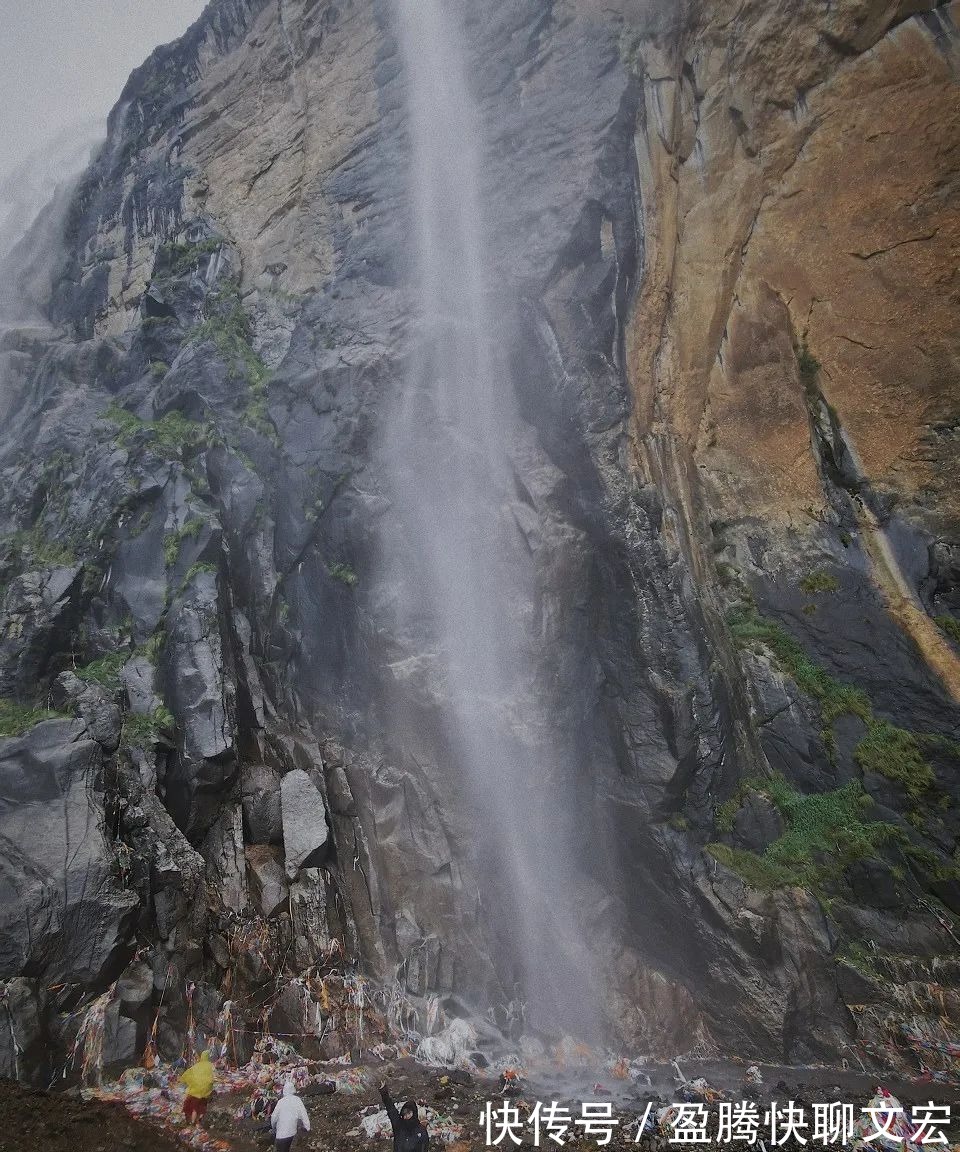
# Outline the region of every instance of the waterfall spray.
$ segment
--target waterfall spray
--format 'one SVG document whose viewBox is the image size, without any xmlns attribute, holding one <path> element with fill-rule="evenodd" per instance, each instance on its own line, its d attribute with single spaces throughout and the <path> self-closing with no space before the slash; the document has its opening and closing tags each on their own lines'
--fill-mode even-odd
<svg viewBox="0 0 960 1152">
<path fill-rule="evenodd" d="M 484 903 L 497 919 L 496 957 L 502 984 L 527 1006 L 527 1023 L 548 1030 L 586 1031 L 596 1019 L 595 993 L 577 914 L 570 828 L 578 824 L 568 785 L 573 767 L 557 748 L 546 694 L 537 684 L 539 626 L 535 562 L 515 516 L 517 484 L 512 457 L 523 437 L 505 352 L 510 327 L 495 305 L 497 293 L 488 260 L 482 192 L 483 136 L 481 116 L 471 93 L 456 9 L 444 0 L 394 0 L 407 94 L 413 251 L 411 362 L 386 411 L 381 451 L 392 508 L 383 532 L 383 555 L 395 593 L 392 628 L 402 650 L 415 654 L 440 705 L 450 772 L 458 773 L 480 838 L 478 868 L 487 887 Z"/>
</svg>

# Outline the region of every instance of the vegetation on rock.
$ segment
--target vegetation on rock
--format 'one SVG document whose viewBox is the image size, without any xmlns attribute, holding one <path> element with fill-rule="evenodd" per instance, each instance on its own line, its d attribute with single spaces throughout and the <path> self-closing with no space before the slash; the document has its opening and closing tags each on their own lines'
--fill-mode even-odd
<svg viewBox="0 0 960 1152">
<path fill-rule="evenodd" d="M 0 698 L 0 738 L 17 737 L 22 735 L 30 729 L 45 720 L 65 718 L 67 714 L 48 708 L 31 705 L 23 705 L 7 699 Z"/>
</svg>

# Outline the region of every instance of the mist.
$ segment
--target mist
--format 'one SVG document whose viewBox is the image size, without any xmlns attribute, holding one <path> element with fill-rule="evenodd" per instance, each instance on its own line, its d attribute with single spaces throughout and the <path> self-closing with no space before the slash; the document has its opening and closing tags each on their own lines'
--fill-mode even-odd
<svg viewBox="0 0 960 1152">
<path fill-rule="evenodd" d="M 103 124 L 131 72 L 160 44 L 177 38 L 201 13 L 205 0 L 165 0 L 161 5 L 143 0 L 32 0 L 27 4 L 9 0 L 0 1 L 0 186 L 37 150 L 50 147 L 67 130 Z"/>
<path fill-rule="evenodd" d="M 392 508 L 381 552 L 395 590 L 393 630 L 404 650 L 413 652 L 434 697 L 441 700 L 449 771 L 458 776 L 474 809 L 479 873 L 486 888 L 485 903 L 498 909 L 500 977 L 518 1024 L 586 1035 L 597 1020 L 597 991 L 576 917 L 574 765 L 557 742 L 549 698 L 537 680 L 542 663 L 536 565 L 516 520 L 516 455 L 524 450 L 525 429 L 519 416 L 504 350 L 508 308 L 492 296 L 491 246 L 481 189 L 485 129 L 475 101 L 457 6 L 434 0 L 397 0 L 395 14 L 405 72 L 410 144 L 409 192 L 412 218 L 412 361 L 387 413 L 381 451 L 387 467 Z M 402 724 L 403 698 L 395 704 Z"/>
</svg>

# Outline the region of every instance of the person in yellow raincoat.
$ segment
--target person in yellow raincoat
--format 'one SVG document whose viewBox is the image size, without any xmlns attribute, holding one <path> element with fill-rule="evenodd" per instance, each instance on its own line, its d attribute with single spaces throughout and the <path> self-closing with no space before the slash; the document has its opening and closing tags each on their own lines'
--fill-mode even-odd
<svg viewBox="0 0 960 1152">
<path fill-rule="evenodd" d="M 203 1051 L 198 1060 L 179 1077 L 179 1082 L 186 1084 L 187 1092 L 183 1105 L 183 1112 L 188 1124 L 199 1123 L 205 1115 L 210 1096 L 212 1095 L 215 1078 L 215 1070 L 207 1051 Z"/>
</svg>

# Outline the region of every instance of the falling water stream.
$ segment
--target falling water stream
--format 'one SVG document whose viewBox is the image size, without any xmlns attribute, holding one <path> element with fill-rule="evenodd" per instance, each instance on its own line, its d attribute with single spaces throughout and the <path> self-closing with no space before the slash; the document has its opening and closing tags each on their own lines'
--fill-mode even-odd
<svg viewBox="0 0 960 1152">
<path fill-rule="evenodd" d="M 474 98 L 457 7 L 448 0 L 394 0 L 407 95 L 412 231 L 412 353 L 406 376 L 385 416 L 383 455 L 392 507 L 383 550 L 395 593 L 395 628 L 402 650 L 411 653 L 441 706 L 445 748 L 472 810 L 485 902 L 499 925 L 495 959 L 504 987 L 526 1005 L 526 1023 L 544 1030 L 586 1032 L 595 1018 L 593 985 L 578 919 L 570 827 L 577 825 L 569 788 L 572 766 L 559 750 L 545 691 L 538 689 L 539 639 L 535 561 L 518 525 L 515 453 L 523 437 L 505 352 L 509 319 L 497 307 L 501 294 L 490 267 L 482 187 L 485 132 Z"/>
</svg>

